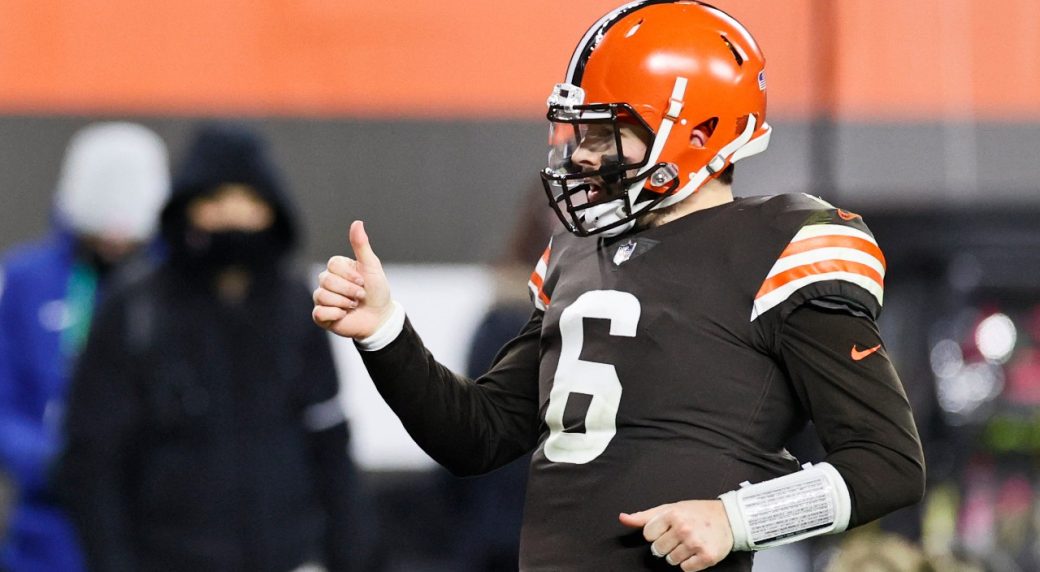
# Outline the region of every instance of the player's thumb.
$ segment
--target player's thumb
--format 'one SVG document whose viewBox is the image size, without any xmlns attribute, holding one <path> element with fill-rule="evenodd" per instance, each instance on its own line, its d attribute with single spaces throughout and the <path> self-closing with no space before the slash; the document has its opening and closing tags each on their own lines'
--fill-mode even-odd
<svg viewBox="0 0 1040 572">
<path fill-rule="evenodd" d="M 368 236 L 364 228 L 364 223 L 359 220 L 355 220 L 351 225 L 349 233 L 349 239 L 357 261 L 363 266 L 368 266 L 374 268 L 380 268 L 380 262 L 370 244 Z"/>
</svg>

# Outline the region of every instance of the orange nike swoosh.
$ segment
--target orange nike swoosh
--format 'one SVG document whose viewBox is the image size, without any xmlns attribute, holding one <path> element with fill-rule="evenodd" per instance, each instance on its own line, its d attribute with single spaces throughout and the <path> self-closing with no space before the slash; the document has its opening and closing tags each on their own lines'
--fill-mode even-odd
<svg viewBox="0 0 1040 572">
<path fill-rule="evenodd" d="M 851 358 L 855 361 L 859 361 L 863 359 L 877 351 L 881 346 L 880 344 L 871 348 L 863 350 L 857 350 L 855 343 L 851 350 Z"/>
</svg>

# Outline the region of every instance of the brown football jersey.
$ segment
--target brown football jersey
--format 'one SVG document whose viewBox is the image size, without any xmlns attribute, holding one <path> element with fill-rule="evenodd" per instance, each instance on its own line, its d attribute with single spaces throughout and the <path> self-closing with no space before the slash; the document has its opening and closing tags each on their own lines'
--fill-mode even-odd
<svg viewBox="0 0 1040 572">
<path fill-rule="evenodd" d="M 902 388 L 881 349 L 874 322 L 882 303 L 884 258 L 861 218 L 804 195 L 746 198 L 690 214 L 664 225 L 612 238 L 582 238 L 558 233 L 536 267 L 530 285 L 536 310 L 522 334 L 502 351 L 491 372 L 473 384 L 435 366 L 411 328 L 385 350 L 364 355 L 375 382 L 417 441 L 436 459 L 460 474 L 489 470 L 534 447 L 524 515 L 520 569 L 534 571 L 675 569 L 651 554 L 641 532 L 623 527 L 617 515 L 686 499 L 713 499 L 746 481 L 759 482 L 798 470 L 799 464 L 783 446 L 818 410 L 826 428 L 842 424 L 824 411 L 869 411 L 867 423 L 899 432 L 906 442 L 892 455 L 915 462 L 920 450 Z M 825 336 L 785 330 L 793 312 L 810 302 L 841 315 Z M 850 438 L 823 440 L 843 474 L 862 470 L 857 453 L 841 454 Z M 712 570 L 751 570 L 751 553 L 733 553 Z M 860 518 L 892 509 L 868 496 L 853 501 Z M 842 348 L 858 344 L 881 355 L 863 367 Z M 880 404 L 870 403 L 870 379 L 891 390 Z M 850 391 L 830 379 L 854 380 L 860 387 Z M 421 376 L 434 388 L 413 394 Z"/>
</svg>

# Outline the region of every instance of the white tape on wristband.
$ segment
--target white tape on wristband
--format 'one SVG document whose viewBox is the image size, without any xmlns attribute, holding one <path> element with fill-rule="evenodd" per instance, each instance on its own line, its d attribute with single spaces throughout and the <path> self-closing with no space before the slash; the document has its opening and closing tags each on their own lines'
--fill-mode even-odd
<svg viewBox="0 0 1040 572">
<path fill-rule="evenodd" d="M 727 492 L 720 496 L 728 515 L 734 539 L 734 550 L 757 550 L 795 542 L 813 536 L 841 532 L 847 528 L 851 514 L 851 500 L 847 486 L 839 472 L 827 462 L 815 465 L 805 464 L 802 471 L 754 484 L 743 482 L 739 490 Z"/>
<path fill-rule="evenodd" d="M 391 314 L 377 329 L 373 334 L 363 339 L 355 340 L 360 350 L 367 351 L 376 351 L 385 347 L 395 340 L 403 330 L 406 314 L 402 306 L 396 301 L 392 301 L 393 309 Z"/>
</svg>

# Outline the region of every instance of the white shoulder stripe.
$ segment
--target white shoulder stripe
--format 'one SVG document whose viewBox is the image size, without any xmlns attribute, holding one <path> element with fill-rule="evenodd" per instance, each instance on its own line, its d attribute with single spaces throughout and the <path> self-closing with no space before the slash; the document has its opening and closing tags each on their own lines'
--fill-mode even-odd
<svg viewBox="0 0 1040 572">
<path fill-rule="evenodd" d="M 534 283 L 529 281 L 528 285 L 530 290 L 531 290 L 533 303 L 537 309 L 544 311 L 546 310 L 546 307 L 539 295 L 539 289 Z"/>
<path fill-rule="evenodd" d="M 792 243 L 802 240 L 824 236 L 849 236 L 863 239 L 876 245 L 876 241 L 871 235 L 856 228 L 840 225 L 830 224 L 804 225 L 792 239 Z"/>
<path fill-rule="evenodd" d="M 875 256 L 853 248 L 843 247 L 822 247 L 783 257 L 777 260 L 766 278 L 767 280 L 778 274 L 799 266 L 830 260 L 841 260 L 855 262 L 869 266 L 884 278 L 885 272 L 885 267 Z"/>
<path fill-rule="evenodd" d="M 810 275 L 790 282 L 757 299 L 754 303 L 750 321 L 754 321 L 758 317 L 784 301 L 801 288 L 813 283 L 832 280 L 839 280 L 849 282 L 865 289 L 881 304 L 883 300 L 883 288 L 873 280 L 863 275 L 845 272 L 829 272 L 829 273 Z"/>
<path fill-rule="evenodd" d="M 546 303 L 542 298 L 546 296 L 543 289 L 547 271 L 549 258 L 551 254 L 553 240 L 551 236 L 547 246 L 539 258 L 528 284 L 532 294 L 532 299 L 535 306 L 542 311 L 546 311 Z M 535 280 L 537 277 L 538 283 Z"/>
<path fill-rule="evenodd" d="M 544 279 L 546 274 L 547 269 L 547 265 L 544 258 L 540 258 L 534 270 L 537 275 Z"/>
</svg>

